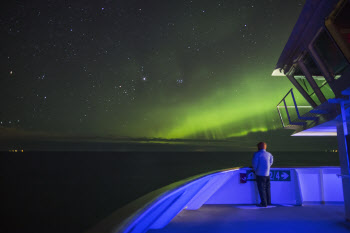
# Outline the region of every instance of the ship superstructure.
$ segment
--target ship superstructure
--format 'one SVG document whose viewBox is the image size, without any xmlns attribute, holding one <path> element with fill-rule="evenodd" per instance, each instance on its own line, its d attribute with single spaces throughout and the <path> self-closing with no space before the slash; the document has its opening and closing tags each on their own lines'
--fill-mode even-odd
<svg viewBox="0 0 350 233">
<path fill-rule="evenodd" d="M 292 136 L 337 136 L 345 205 L 347 219 L 350 220 L 350 198 L 349 159 L 350 139 L 349 132 L 350 90 L 350 0 L 310 0 L 307 1 L 279 59 L 273 76 L 284 76 L 290 80 L 309 105 L 298 106 L 292 90 L 278 103 L 277 110 L 284 128 L 296 130 Z"/>
</svg>

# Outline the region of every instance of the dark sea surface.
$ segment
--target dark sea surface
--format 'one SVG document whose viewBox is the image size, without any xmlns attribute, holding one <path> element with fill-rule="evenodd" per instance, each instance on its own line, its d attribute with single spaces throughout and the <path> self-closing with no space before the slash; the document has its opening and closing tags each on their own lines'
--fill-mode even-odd
<svg viewBox="0 0 350 233">
<path fill-rule="evenodd" d="M 152 152 L 65 152 L 34 152 L 14 153 L 2 152 L 0 158 L 1 201 L 0 206 L 1 218 L 0 233 L 57 233 L 84 232 L 117 209 L 134 200 L 154 190 L 191 176 L 219 169 L 241 166 L 250 166 L 252 152 Z M 324 152 L 271 152 L 274 156 L 275 161 L 274 166 L 339 166 L 338 153 Z"/>
</svg>

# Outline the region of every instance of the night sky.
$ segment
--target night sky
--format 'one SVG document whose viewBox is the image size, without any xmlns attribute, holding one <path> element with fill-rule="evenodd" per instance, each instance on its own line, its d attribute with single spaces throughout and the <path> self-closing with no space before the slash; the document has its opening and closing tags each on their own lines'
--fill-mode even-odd
<svg viewBox="0 0 350 233">
<path fill-rule="evenodd" d="M 1 39 L 0 58 L 0 130 L 4 132 L 33 133 L 52 135 L 86 135 L 104 137 L 160 138 L 169 139 L 222 139 L 282 128 L 276 110 L 276 105 L 293 85 L 284 77 L 270 77 L 303 6 L 304 0 L 238 0 L 158 1 L 50 1 L 9 1 L 0 10 Z"/>
</svg>

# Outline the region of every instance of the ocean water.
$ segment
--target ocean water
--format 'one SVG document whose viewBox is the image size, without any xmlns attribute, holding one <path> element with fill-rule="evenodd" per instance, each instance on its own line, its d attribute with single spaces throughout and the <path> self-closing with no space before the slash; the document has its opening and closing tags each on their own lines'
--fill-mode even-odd
<svg viewBox="0 0 350 233">
<path fill-rule="evenodd" d="M 38 233 L 43 232 L 57 233 L 84 232 L 117 209 L 134 200 L 154 190 L 191 176 L 219 169 L 241 166 L 250 166 L 252 152 L 183 152 L 179 151 L 167 152 L 155 151 L 139 152 L 67 152 L 61 151 L 59 152 L 47 152 L 1 153 L 0 160 L 1 201 L 0 208 L 2 223 L 0 227 L 0 233 Z M 274 156 L 275 166 L 339 166 L 338 153 L 322 152 L 271 152 Z"/>
</svg>

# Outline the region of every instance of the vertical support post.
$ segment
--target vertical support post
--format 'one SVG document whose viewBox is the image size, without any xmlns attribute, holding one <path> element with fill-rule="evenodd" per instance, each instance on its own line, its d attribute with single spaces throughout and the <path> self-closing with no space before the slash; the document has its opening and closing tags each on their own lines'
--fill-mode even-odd
<svg viewBox="0 0 350 233">
<path fill-rule="evenodd" d="M 341 118 L 337 123 L 337 131 L 338 147 L 340 164 L 341 168 L 342 180 L 343 190 L 344 200 L 345 212 L 345 216 L 348 221 L 350 221 L 350 182 L 349 171 L 350 173 L 349 165 L 349 161 L 347 140 L 346 136 L 348 135 L 348 132 L 346 120 L 346 115 L 344 103 L 343 101 L 340 102 L 341 106 Z"/>
<path fill-rule="evenodd" d="M 346 101 L 341 101 L 341 112 L 342 118 L 343 132 L 344 138 L 346 143 L 345 144 L 346 157 L 347 165 L 348 170 L 347 175 L 350 175 L 350 169 L 349 152 L 348 144 L 347 142 L 348 130 L 346 117 L 345 102 Z"/>
<path fill-rule="evenodd" d="M 303 202 L 303 198 L 302 194 L 300 181 L 299 176 L 297 169 L 295 169 L 290 171 L 293 171 L 294 175 L 295 190 L 296 198 L 296 205 L 298 206 L 302 206 Z"/>
<path fill-rule="evenodd" d="M 283 127 L 284 129 L 285 127 L 281 113 L 279 109 L 279 106 L 277 106 L 278 113 Z"/>
<path fill-rule="evenodd" d="M 293 91 L 291 88 L 291 93 L 294 104 L 298 118 L 300 118 L 300 116 L 296 101 L 293 93 Z"/>
<path fill-rule="evenodd" d="M 345 138 L 348 134 L 347 124 L 346 119 L 345 104 L 344 101 L 341 101 L 341 112 L 342 116 L 343 132 Z M 346 146 L 347 148 L 347 145 Z"/>
<path fill-rule="evenodd" d="M 321 203 L 324 204 L 325 204 L 325 201 L 324 188 L 323 172 L 322 168 L 321 167 L 319 170 L 319 179 L 320 185 L 321 199 Z"/>
<path fill-rule="evenodd" d="M 283 100 L 285 107 L 286 112 L 288 117 L 289 123 L 290 124 L 292 124 L 291 119 L 289 114 L 287 105 L 285 99 L 283 99 Z"/>
</svg>

